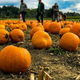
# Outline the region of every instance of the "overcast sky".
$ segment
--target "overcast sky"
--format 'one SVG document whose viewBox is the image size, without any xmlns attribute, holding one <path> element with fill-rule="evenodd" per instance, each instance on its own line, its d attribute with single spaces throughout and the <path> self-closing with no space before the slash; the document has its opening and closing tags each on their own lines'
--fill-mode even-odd
<svg viewBox="0 0 80 80">
<path fill-rule="evenodd" d="M 75 12 L 80 13 L 80 0 L 43 0 L 41 1 L 45 4 L 45 8 L 48 9 L 52 7 L 52 4 L 53 6 L 56 2 L 58 4 L 59 8 L 59 10 L 63 12 L 63 13 L 68 12 Z M 4 5 L 13 5 L 17 7 L 20 7 L 20 0 L 0 0 L 0 6 L 2 7 Z M 27 4 L 28 8 L 33 9 L 33 8 L 37 8 L 38 4 L 38 0 L 25 0 L 23 1 Z"/>
</svg>

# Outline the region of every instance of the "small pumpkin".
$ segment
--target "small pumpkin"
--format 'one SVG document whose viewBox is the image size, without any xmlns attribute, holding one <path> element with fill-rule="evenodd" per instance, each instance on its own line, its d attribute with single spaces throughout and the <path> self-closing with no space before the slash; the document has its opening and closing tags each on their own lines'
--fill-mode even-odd
<svg viewBox="0 0 80 80">
<path fill-rule="evenodd" d="M 29 51 L 24 48 L 17 47 L 13 45 L 8 45 L 10 46 L 7 46 L 3 49 L 1 50 L 0 55 L 0 70 L 6 73 L 16 73 L 25 72 L 29 67 L 31 63 L 31 56 L 29 52 Z"/>
<path fill-rule="evenodd" d="M 4 44 L 4 43 L 8 42 L 9 38 L 9 32 L 7 30 L 1 29 L 0 30 L 0 44 Z"/>
<path fill-rule="evenodd" d="M 19 23 L 19 29 L 23 30 L 23 31 L 27 30 L 27 25 L 25 23 L 21 23 L 20 25 Z"/>
<path fill-rule="evenodd" d="M 42 31 L 44 30 L 40 27 L 35 27 L 31 30 L 30 34 L 31 38 L 34 34 L 35 33 L 38 31 Z"/>
<path fill-rule="evenodd" d="M 22 30 L 18 29 L 15 29 L 11 31 L 10 36 L 12 41 L 16 43 L 17 42 L 23 41 L 24 37 L 24 34 Z"/>
<path fill-rule="evenodd" d="M 70 31 L 70 28 L 66 27 L 68 28 L 63 28 L 58 32 L 61 33 L 62 35 Z"/>
<path fill-rule="evenodd" d="M 49 31 L 49 28 L 50 22 L 45 22 L 43 25 L 45 31 Z"/>
<path fill-rule="evenodd" d="M 60 29 L 61 29 L 61 27 L 60 23 L 54 22 L 52 22 L 49 26 L 49 32 L 54 33 L 59 33 Z"/>
<path fill-rule="evenodd" d="M 19 25 L 17 24 L 13 24 L 11 27 L 11 29 L 19 29 Z"/>
<path fill-rule="evenodd" d="M 65 27 L 71 28 L 73 26 L 71 24 L 67 24 Z"/>
<path fill-rule="evenodd" d="M 0 24 L 0 29 L 5 29 L 5 26 Z"/>
<path fill-rule="evenodd" d="M 46 49 L 50 48 L 52 44 L 52 40 L 48 33 L 43 31 L 39 31 L 35 33 L 32 38 L 32 45 L 36 48 L 40 49 L 45 48 Z"/>
<path fill-rule="evenodd" d="M 69 51 L 76 51 L 78 48 L 78 46 L 80 43 L 79 37 L 75 34 L 70 32 L 68 32 L 64 34 L 61 38 L 60 43 L 59 43 L 62 48 Z"/>
</svg>

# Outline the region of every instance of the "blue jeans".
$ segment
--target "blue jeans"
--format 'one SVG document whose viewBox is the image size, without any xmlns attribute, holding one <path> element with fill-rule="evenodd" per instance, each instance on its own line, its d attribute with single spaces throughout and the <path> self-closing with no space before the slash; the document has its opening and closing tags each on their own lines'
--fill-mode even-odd
<svg viewBox="0 0 80 80">
<path fill-rule="evenodd" d="M 57 17 L 57 22 L 59 22 L 59 16 L 57 14 L 57 16 L 53 14 L 52 18 L 52 22 L 53 20 L 54 22 Z"/>
<path fill-rule="evenodd" d="M 40 21 L 39 16 L 41 16 L 41 22 L 43 25 L 43 15 L 45 15 L 38 12 L 36 16 L 36 17 L 39 23 Z"/>
<path fill-rule="evenodd" d="M 22 12 L 22 14 L 21 12 L 23 21 L 24 23 L 25 21 L 26 12 Z"/>
</svg>

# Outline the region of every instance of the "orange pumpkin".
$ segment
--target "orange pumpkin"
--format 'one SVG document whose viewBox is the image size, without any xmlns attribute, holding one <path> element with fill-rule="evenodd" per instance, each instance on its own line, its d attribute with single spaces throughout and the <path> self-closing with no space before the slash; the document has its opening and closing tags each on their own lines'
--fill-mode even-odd
<svg viewBox="0 0 80 80">
<path fill-rule="evenodd" d="M 0 29 L 5 29 L 5 26 L 0 24 Z"/>
<path fill-rule="evenodd" d="M 61 39 L 59 44 L 60 44 L 61 47 L 66 50 L 71 51 L 76 51 L 78 48 L 78 46 L 80 43 L 79 37 L 75 34 L 70 32 L 68 32 L 64 34 Z"/>
<path fill-rule="evenodd" d="M 11 27 L 11 29 L 19 29 L 19 25 L 17 24 L 13 24 Z"/>
<path fill-rule="evenodd" d="M 61 33 L 62 35 L 70 31 L 70 28 L 66 27 L 68 28 L 63 28 L 58 32 Z"/>
<path fill-rule="evenodd" d="M 67 24 L 65 27 L 71 28 L 73 26 L 71 24 Z"/>
<path fill-rule="evenodd" d="M 40 27 L 35 27 L 31 30 L 30 34 L 31 38 L 34 34 L 35 33 L 38 31 L 42 31 L 44 30 Z"/>
<path fill-rule="evenodd" d="M 0 30 L 0 44 L 4 44 L 4 43 L 8 42 L 9 38 L 9 32 L 7 30 L 1 29 Z"/>
<path fill-rule="evenodd" d="M 51 47 L 52 42 L 51 38 L 48 33 L 47 33 L 43 31 L 39 31 L 35 33 L 32 38 L 32 45 L 36 48 L 40 49 L 45 48 L 47 49 Z"/>
<path fill-rule="evenodd" d="M 52 22 L 49 26 L 49 32 L 54 33 L 59 33 L 60 29 L 61 29 L 61 27 L 60 23 L 54 22 Z"/>
<path fill-rule="evenodd" d="M 31 29 L 32 29 L 38 25 L 37 21 L 36 23 L 35 21 L 33 24 L 32 22 Z"/>
<path fill-rule="evenodd" d="M 21 23 L 23 24 L 19 24 L 19 29 L 23 30 L 23 31 L 27 30 L 27 27 L 25 23 Z"/>
<path fill-rule="evenodd" d="M 80 24 L 75 24 L 70 28 L 70 32 L 74 33 L 80 37 Z"/>
<path fill-rule="evenodd" d="M 50 23 L 49 22 L 45 22 L 43 25 L 45 31 L 49 31 L 49 27 Z"/>
<path fill-rule="evenodd" d="M 16 43 L 17 42 L 19 42 L 23 40 L 24 38 L 24 34 L 22 30 L 19 29 L 15 29 L 11 31 L 10 36 L 12 41 Z"/>
<path fill-rule="evenodd" d="M 31 63 L 31 56 L 28 50 L 27 50 L 23 48 L 18 47 L 11 45 L 7 46 L 5 48 L 1 50 L 0 55 L 0 70 L 6 73 L 16 73 L 25 72 L 29 67 Z"/>
</svg>

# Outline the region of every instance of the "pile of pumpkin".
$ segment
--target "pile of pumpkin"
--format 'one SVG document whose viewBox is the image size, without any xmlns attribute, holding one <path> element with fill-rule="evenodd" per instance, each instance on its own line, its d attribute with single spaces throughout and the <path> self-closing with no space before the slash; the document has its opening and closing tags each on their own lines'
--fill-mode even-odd
<svg viewBox="0 0 80 80">
<path fill-rule="evenodd" d="M 51 47 L 52 43 L 52 42 L 51 38 L 47 32 L 51 32 L 53 34 L 61 34 L 62 36 L 60 40 L 59 44 L 61 47 L 62 48 L 69 51 L 76 51 L 77 50 L 80 43 L 80 38 L 79 40 L 80 36 L 80 22 L 65 21 L 60 21 L 62 22 L 57 23 L 57 21 L 54 22 L 50 21 L 44 21 L 44 23 L 42 27 L 41 23 L 37 23 L 35 20 L 35 23 L 32 23 L 31 28 L 30 36 L 32 37 L 32 43 L 34 47 L 39 49 L 46 48 L 47 49 Z"/>
<path fill-rule="evenodd" d="M 11 20 L 13 21 L 9 20 L 1 20 L 0 23 L 0 44 L 4 44 L 9 41 L 9 38 L 11 38 L 11 42 L 12 41 L 16 43 L 24 40 L 24 33 L 23 31 L 27 30 L 27 26 L 32 28 L 31 29 L 30 36 L 31 36 L 32 44 L 35 48 L 41 49 L 43 48 L 48 49 L 50 48 L 52 44 L 52 40 L 48 33 L 49 32 L 51 32 L 53 34 L 59 34 L 59 32 L 62 36 L 60 40 L 60 43 L 59 43 L 61 47 L 62 48 L 69 51 L 75 51 L 77 50 L 80 43 L 80 38 L 79 40 L 80 34 L 80 23 L 78 22 L 66 21 L 62 21 L 58 23 L 56 21 L 54 22 L 47 20 L 44 21 L 43 25 L 34 20 L 32 21 L 26 21 L 26 23 L 21 22 L 23 21 Z M 29 67 L 31 63 L 31 57 L 29 51 L 23 48 L 18 47 L 11 45 L 7 46 L 5 48 L 1 50 L 0 55 L 0 70 L 1 70 L 7 73 L 14 73 L 25 72 Z M 5 26 L 10 28 L 12 31 L 9 33 L 6 29 L 5 31 Z"/>
<path fill-rule="evenodd" d="M 1 50 L 0 55 L 0 70 L 6 73 L 16 73 L 25 72 L 29 67 L 31 63 L 31 56 L 28 50 L 20 47 L 18 46 L 10 45 L 8 46 L 7 46 L 3 49 Z M 8 42 L 11 37 L 11 41 L 16 43 L 22 41 L 24 38 L 24 32 L 22 31 L 27 30 L 27 25 L 24 23 L 20 21 L 13 21 L 7 20 L 9 21 L 2 21 L 1 19 L 0 24 L 0 44 L 4 44 Z M 11 27 L 10 28 L 12 31 L 9 33 L 6 29 L 5 31 L 5 26 L 7 27 Z"/>
</svg>

